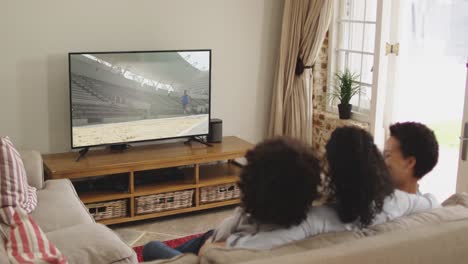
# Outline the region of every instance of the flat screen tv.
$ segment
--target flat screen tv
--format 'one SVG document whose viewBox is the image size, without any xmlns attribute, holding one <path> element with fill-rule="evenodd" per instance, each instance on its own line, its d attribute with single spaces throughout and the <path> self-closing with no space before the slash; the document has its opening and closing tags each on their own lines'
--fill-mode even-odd
<svg viewBox="0 0 468 264">
<path fill-rule="evenodd" d="M 69 53 L 69 77 L 70 99 L 71 133 L 71 142 L 72 148 L 82 148 L 95 146 L 121 144 L 155 140 L 207 135 L 209 131 L 210 107 L 211 59 L 211 50 L 180 50 L 177 51 L 98 52 Z"/>
</svg>

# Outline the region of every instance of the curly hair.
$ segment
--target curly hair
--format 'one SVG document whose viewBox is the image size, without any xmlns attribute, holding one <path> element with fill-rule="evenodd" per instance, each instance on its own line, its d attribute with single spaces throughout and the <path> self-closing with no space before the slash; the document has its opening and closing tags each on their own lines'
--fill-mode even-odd
<svg viewBox="0 0 468 264">
<path fill-rule="evenodd" d="M 315 199 L 319 197 L 317 188 L 321 183 L 319 162 L 310 148 L 295 140 L 289 138 L 279 137 L 261 142 L 246 154 L 247 164 L 242 170 L 240 176 L 239 187 L 242 194 L 241 198 L 242 206 L 254 221 L 260 224 L 269 224 L 278 225 L 285 228 L 301 223 L 306 217 L 307 212 Z"/>
<path fill-rule="evenodd" d="M 438 162 L 439 150 L 439 146 L 434 132 L 426 126 L 420 123 L 412 122 L 405 122 L 401 123 L 397 123 L 390 126 L 390 136 L 396 138 L 400 144 L 400 148 L 404 158 L 412 156 L 417 160 L 414 168 L 414 176 L 419 179 L 420 179 L 434 168 Z"/>
<path fill-rule="evenodd" d="M 343 223 L 359 222 L 362 228 L 371 224 L 375 216 L 382 211 L 385 198 L 394 193 L 394 188 L 387 168 L 382 155 L 374 143 L 371 135 L 365 130 L 355 127 L 340 127 L 333 132 L 330 139 L 326 145 L 326 156 L 328 164 L 329 184 L 328 188 L 332 198 L 335 203 L 337 212 L 340 219 Z"/>
</svg>

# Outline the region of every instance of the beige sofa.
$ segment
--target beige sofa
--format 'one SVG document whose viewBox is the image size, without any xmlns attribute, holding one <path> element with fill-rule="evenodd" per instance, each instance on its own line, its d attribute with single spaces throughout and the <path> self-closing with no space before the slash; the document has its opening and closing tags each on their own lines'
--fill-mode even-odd
<svg viewBox="0 0 468 264">
<path fill-rule="evenodd" d="M 201 263 L 205 264 L 230 263 L 259 264 L 302 263 L 333 264 L 344 263 L 353 264 L 380 263 L 417 264 L 440 263 L 447 264 L 468 263 L 468 193 L 454 195 L 443 203 L 444 207 L 402 218 L 357 232 L 342 232 L 325 234 L 270 250 L 263 251 L 240 249 L 229 250 L 211 247 L 201 258 L 191 254 L 182 255 L 170 260 L 147 262 L 151 263 L 192 264 Z M 70 263 L 137 263 L 135 254 L 131 248 L 126 245 L 108 228 L 95 222 L 77 196 L 75 191 L 69 180 L 49 180 L 44 182 L 42 163 L 39 153 L 32 151 L 22 153 L 28 176 L 28 182 L 38 189 L 38 205 L 32 215 L 50 239 L 68 259 Z M 3 242 L 0 238 L 0 264 L 6 258 Z"/>
<path fill-rule="evenodd" d="M 214 248 L 210 249 L 199 259 L 192 255 L 183 255 L 163 263 L 180 264 L 219 264 L 239 263 L 250 264 L 291 264 L 295 263 L 322 264 L 362 264 L 371 263 L 388 264 L 392 263 L 405 264 L 426 264 L 430 263 L 457 264 L 468 264 L 468 193 L 455 195 L 444 203 L 444 207 L 400 218 L 393 221 L 356 232 L 342 232 L 325 234 L 270 250 L 263 251 L 240 249 L 226 249 Z"/>
<path fill-rule="evenodd" d="M 347 263 L 351 264 L 364 263 L 396 263 L 400 264 L 409 263 L 421 264 L 434 263 L 468 263 L 468 193 L 455 195 L 443 203 L 444 207 L 400 218 L 396 220 L 355 232 L 344 232 L 324 234 L 268 251 L 211 249 L 202 257 L 201 262 L 205 264 L 224 263 L 274 264 L 279 263 L 315 263 L 328 264 Z"/>
<path fill-rule="evenodd" d="M 31 215 L 45 233 L 48 238 L 66 257 L 70 264 L 77 263 L 81 264 L 108 263 L 137 263 L 136 255 L 134 251 L 122 241 L 117 235 L 104 225 L 96 223 L 84 205 L 78 197 L 72 184 L 68 179 L 52 180 L 44 181 L 44 177 L 42 159 L 39 153 L 35 151 L 23 151 L 21 154 L 27 173 L 28 183 L 37 188 L 38 205 Z M 4 248 L 4 241 L 0 238 L 0 262 L 3 263 L 8 259 Z"/>
</svg>

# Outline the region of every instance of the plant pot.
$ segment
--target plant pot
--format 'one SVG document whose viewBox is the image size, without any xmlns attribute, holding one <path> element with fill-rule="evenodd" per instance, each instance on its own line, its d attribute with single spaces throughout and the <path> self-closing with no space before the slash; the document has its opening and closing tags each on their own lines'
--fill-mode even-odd
<svg viewBox="0 0 468 264">
<path fill-rule="evenodd" d="M 338 104 L 339 114 L 339 118 L 342 119 L 350 119 L 351 115 L 352 104 Z"/>
</svg>

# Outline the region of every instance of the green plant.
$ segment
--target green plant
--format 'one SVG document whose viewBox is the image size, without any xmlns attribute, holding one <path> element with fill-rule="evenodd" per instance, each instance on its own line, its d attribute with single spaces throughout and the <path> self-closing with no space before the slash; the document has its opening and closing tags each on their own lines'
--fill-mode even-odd
<svg viewBox="0 0 468 264">
<path fill-rule="evenodd" d="M 358 81 L 359 79 L 359 75 L 351 72 L 346 68 L 343 72 L 339 72 L 335 74 L 336 83 L 333 87 L 332 93 L 330 95 L 333 101 L 337 99 L 339 100 L 341 104 L 348 104 L 353 96 L 360 92 L 361 88 Z"/>
</svg>

